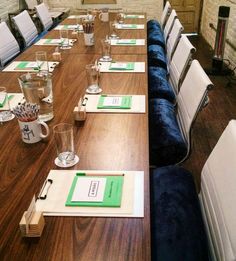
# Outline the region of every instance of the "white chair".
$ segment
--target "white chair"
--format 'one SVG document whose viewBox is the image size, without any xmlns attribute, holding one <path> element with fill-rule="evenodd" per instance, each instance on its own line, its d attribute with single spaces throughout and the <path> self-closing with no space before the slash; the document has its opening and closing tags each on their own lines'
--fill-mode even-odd
<svg viewBox="0 0 236 261">
<path fill-rule="evenodd" d="M 27 47 L 31 45 L 36 39 L 38 37 L 38 33 L 37 29 L 30 16 L 26 10 L 24 10 L 24 11 L 17 15 L 12 18 L 24 41 L 25 47 Z"/>
<path fill-rule="evenodd" d="M 172 103 L 166 99 L 162 98 L 154 98 L 149 100 L 149 134 L 150 156 L 150 165 L 157 166 L 164 166 L 176 164 L 183 162 L 189 155 L 191 147 L 191 131 L 193 123 L 195 119 L 202 107 L 208 92 L 208 91 L 213 85 L 209 78 L 206 74 L 197 60 L 193 60 L 187 73 L 176 99 L 177 107 Z"/>
<path fill-rule="evenodd" d="M 169 166 L 155 169 L 151 173 L 151 203 L 152 239 L 153 260 L 179 260 L 180 256 L 190 260 L 232 261 L 236 261 L 236 207 L 235 203 L 236 193 L 235 184 L 236 186 L 236 163 L 235 159 L 236 151 L 236 120 L 231 120 L 225 129 L 213 150 L 206 161 L 201 173 L 201 188 L 198 199 L 192 174 L 188 171 L 178 166 Z M 200 201 L 201 211 L 199 208 L 199 200 Z M 168 226 L 168 229 L 160 229 Z"/>
<path fill-rule="evenodd" d="M 70 12 L 70 8 L 52 8 L 52 9 L 48 7 L 49 13 L 52 19 L 57 19 L 62 15 L 65 13 L 69 13 Z M 27 5 L 28 9 L 33 10 L 38 4 L 37 0 L 25 0 L 25 1 Z"/>
<path fill-rule="evenodd" d="M 0 66 L 2 67 L 10 60 L 17 55 L 20 51 L 19 45 L 15 38 L 9 29 L 5 22 L 1 22 L 0 25 L 0 40 L 1 38 L 0 45 Z"/>
<path fill-rule="evenodd" d="M 168 19 L 164 28 L 164 37 L 166 43 L 167 41 L 167 39 L 172 28 L 174 23 L 174 21 L 177 17 L 176 11 L 173 9 L 171 12 L 171 13 Z"/>
<path fill-rule="evenodd" d="M 174 23 L 169 35 L 169 36 L 167 40 L 166 48 L 167 54 L 167 60 L 170 61 L 171 61 L 172 56 L 175 49 L 177 45 L 180 38 L 181 34 L 184 29 L 178 18 L 177 17 L 174 21 Z"/>
<path fill-rule="evenodd" d="M 53 21 L 48 10 L 48 9 L 44 3 L 42 3 L 36 6 L 35 7 L 37 15 L 40 20 L 44 30 L 48 31 L 52 26 L 53 25 Z"/>
<path fill-rule="evenodd" d="M 170 1 L 166 1 L 166 3 L 162 13 L 160 21 L 160 26 L 161 24 L 162 29 L 164 29 L 166 23 L 169 15 L 170 15 L 171 10 L 171 6 L 169 2 Z"/>
<path fill-rule="evenodd" d="M 195 48 L 188 39 L 186 35 L 181 35 L 181 37 L 178 43 L 170 63 L 169 68 L 169 82 L 173 89 L 176 95 L 178 94 L 184 76 L 187 68 L 191 61 L 193 53 L 197 50 Z"/>
<path fill-rule="evenodd" d="M 182 134 L 186 142 L 187 142 L 188 150 L 186 157 L 187 157 L 190 151 L 191 145 L 190 137 L 191 135 L 191 128 L 194 121 L 198 113 L 202 108 L 209 89 L 213 87 L 212 83 L 197 60 L 193 60 L 187 73 L 176 99 L 177 105 L 177 119 L 178 123 L 181 128 Z"/>
<path fill-rule="evenodd" d="M 202 170 L 201 177 L 201 191 L 199 195 L 203 215 L 210 244 L 210 250 L 213 261 L 231 261 L 236 260 L 236 203 L 235 205 L 236 191 L 235 187 L 236 185 L 236 162 L 235 158 L 236 152 L 236 120 L 231 120 L 221 136 L 215 147 L 206 162 Z"/>
</svg>

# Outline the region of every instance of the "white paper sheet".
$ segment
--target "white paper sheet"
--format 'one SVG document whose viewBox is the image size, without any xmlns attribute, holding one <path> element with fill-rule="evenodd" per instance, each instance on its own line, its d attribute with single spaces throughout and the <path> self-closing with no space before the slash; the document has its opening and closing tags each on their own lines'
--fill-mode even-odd
<svg viewBox="0 0 236 261">
<path fill-rule="evenodd" d="M 87 15 L 71 15 L 66 18 L 68 19 L 80 19 L 84 18 L 85 20 L 87 17 Z"/>
<path fill-rule="evenodd" d="M 131 39 L 121 39 L 117 40 L 115 39 L 111 39 L 111 45 L 114 46 L 140 46 L 145 45 L 145 39 L 134 39 L 136 40 L 135 44 L 125 43 L 127 41 L 133 40 Z M 117 41 L 118 41 L 122 41 L 120 42 L 124 41 L 125 42 L 121 44 L 117 43 Z"/>
<path fill-rule="evenodd" d="M 121 171 L 109 171 L 100 170 L 96 171 L 84 170 L 51 170 L 47 178 L 48 179 L 52 179 L 53 181 L 52 185 L 48 191 L 46 200 L 36 200 L 36 211 L 42 211 L 45 216 L 87 216 L 110 217 L 144 217 L 144 171 L 122 171 L 124 174 L 124 180 L 121 207 L 117 208 L 103 207 L 71 207 L 65 206 L 65 204 L 71 185 L 75 176 L 77 172 L 87 172 L 99 175 L 99 173 L 121 173 Z"/>
<path fill-rule="evenodd" d="M 100 97 L 100 95 L 86 95 L 83 97 L 87 98 L 86 107 L 86 112 L 103 113 L 145 113 L 145 95 L 132 95 L 132 99 L 131 108 L 129 109 L 97 109 L 98 102 Z M 75 113 L 78 112 L 78 107 L 75 107 L 74 111 Z M 121 95 L 113 95 L 116 96 L 123 96 Z"/>
<path fill-rule="evenodd" d="M 49 46 L 59 46 L 60 42 L 61 44 L 61 39 L 50 39 L 52 40 L 51 42 L 47 42 L 48 39 L 41 39 L 34 44 L 35 45 L 40 46 L 38 45 Z M 73 44 L 78 40 L 76 39 L 69 39 L 69 45 L 72 46 L 73 46 Z"/>
<path fill-rule="evenodd" d="M 100 71 L 101 73 L 106 72 L 112 73 L 116 72 L 123 73 L 136 73 L 145 72 L 145 62 L 134 62 L 134 70 L 109 70 L 110 66 L 111 63 L 109 62 L 99 62 L 100 66 Z M 116 61 L 119 62 L 121 61 Z"/>
<path fill-rule="evenodd" d="M 74 29 L 81 31 L 83 31 L 83 29 L 82 25 L 68 25 L 68 27 L 66 27 L 63 25 L 59 25 L 53 29 L 55 30 L 59 30 L 63 29 L 67 30 L 65 29 L 70 30 L 76 30 Z"/>
<path fill-rule="evenodd" d="M 101 177 L 84 177 L 82 176 L 78 178 L 79 182 L 77 181 L 71 200 L 73 202 L 78 202 L 76 201 L 85 202 L 101 202 L 103 201 L 106 183 L 106 178 Z M 94 187 L 92 191 L 91 187 Z"/>
<path fill-rule="evenodd" d="M 14 61 L 6 67 L 3 71 L 4 72 L 36 72 L 38 71 L 36 68 L 36 70 L 32 68 L 16 69 L 17 66 L 22 62 L 24 61 Z M 49 72 L 53 72 L 55 68 L 59 63 L 60 62 L 48 62 Z"/>
<path fill-rule="evenodd" d="M 117 24 L 116 27 L 118 29 L 124 29 L 131 30 L 144 29 L 144 24 L 137 24 L 136 23 L 134 28 L 133 26 L 134 24 Z"/>
<path fill-rule="evenodd" d="M 8 93 L 8 96 L 14 95 L 13 96 L 9 101 L 10 107 L 12 109 L 18 105 L 18 103 L 20 103 L 21 101 L 21 103 L 25 101 L 22 93 Z M 0 106 L 0 110 L 4 110 L 5 108 L 5 106 L 1 107 Z"/>
<path fill-rule="evenodd" d="M 127 19 L 138 19 L 136 18 L 141 19 L 145 18 L 145 16 L 143 15 L 131 14 L 127 14 L 127 16 L 126 14 L 124 18 Z"/>
</svg>

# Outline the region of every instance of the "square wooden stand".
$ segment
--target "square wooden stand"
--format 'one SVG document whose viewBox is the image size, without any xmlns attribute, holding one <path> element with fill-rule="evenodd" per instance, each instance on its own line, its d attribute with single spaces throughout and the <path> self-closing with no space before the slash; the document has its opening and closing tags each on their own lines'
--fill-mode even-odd
<svg viewBox="0 0 236 261">
<path fill-rule="evenodd" d="M 40 237 L 42 233 L 45 223 L 44 217 L 42 212 L 35 212 L 29 225 L 29 230 L 27 234 L 26 231 L 26 227 L 25 212 L 23 215 L 19 225 L 20 227 L 21 235 L 24 237 Z"/>
</svg>

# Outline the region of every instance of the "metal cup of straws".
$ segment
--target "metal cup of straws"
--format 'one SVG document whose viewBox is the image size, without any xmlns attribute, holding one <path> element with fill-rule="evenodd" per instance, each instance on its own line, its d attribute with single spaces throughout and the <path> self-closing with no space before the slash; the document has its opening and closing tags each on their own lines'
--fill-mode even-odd
<svg viewBox="0 0 236 261">
<path fill-rule="evenodd" d="M 13 114 L 17 117 L 20 129 L 22 140 L 24 142 L 29 144 L 36 143 L 48 137 L 49 133 L 49 129 L 48 125 L 44 122 L 43 122 L 38 119 L 39 107 L 37 104 L 26 103 L 18 105 L 14 108 L 13 109 Z M 43 134 L 42 127 L 44 128 L 44 132 Z"/>
<path fill-rule="evenodd" d="M 53 111 L 53 100 L 52 83 L 51 74 L 40 75 L 36 73 L 29 73 L 21 75 L 18 79 L 20 85 L 25 98 L 26 102 L 33 103 L 37 104 L 39 107 L 39 119 L 43 121 L 47 121 L 51 120 L 54 116 Z"/>
</svg>

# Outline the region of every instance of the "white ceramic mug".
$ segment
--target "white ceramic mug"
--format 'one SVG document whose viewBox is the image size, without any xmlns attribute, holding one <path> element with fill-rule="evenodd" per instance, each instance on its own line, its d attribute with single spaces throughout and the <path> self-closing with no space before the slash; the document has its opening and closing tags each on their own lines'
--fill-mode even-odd
<svg viewBox="0 0 236 261">
<path fill-rule="evenodd" d="M 48 125 L 44 122 L 41 121 L 37 119 L 33 121 L 27 122 L 20 121 L 18 120 L 22 137 L 23 142 L 31 144 L 34 143 L 36 143 L 43 139 L 47 138 L 50 132 L 49 129 Z M 45 129 L 46 133 L 44 135 L 42 132 L 42 125 Z"/>
<path fill-rule="evenodd" d="M 107 12 L 105 11 L 106 12 L 101 12 L 99 15 L 99 19 L 103 22 L 108 22 L 109 20 L 109 14 L 107 10 Z"/>
<path fill-rule="evenodd" d="M 94 33 L 84 33 L 84 38 L 85 46 L 93 46 L 94 44 Z"/>
</svg>

